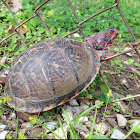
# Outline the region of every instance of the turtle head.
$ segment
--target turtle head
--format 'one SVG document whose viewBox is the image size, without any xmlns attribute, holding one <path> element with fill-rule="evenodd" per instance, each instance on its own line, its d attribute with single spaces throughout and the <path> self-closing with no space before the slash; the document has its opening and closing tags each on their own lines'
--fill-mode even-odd
<svg viewBox="0 0 140 140">
<path fill-rule="evenodd" d="M 97 33 L 92 35 L 85 39 L 85 42 L 90 45 L 90 47 L 97 51 L 97 52 L 101 58 L 101 60 L 103 60 L 111 55 L 110 54 L 110 53 L 107 47 L 111 45 L 112 43 L 116 38 L 118 34 L 118 32 L 116 28 L 111 28 L 107 29 L 102 32 Z M 102 55 L 104 54 L 104 51 L 106 55 Z"/>
</svg>

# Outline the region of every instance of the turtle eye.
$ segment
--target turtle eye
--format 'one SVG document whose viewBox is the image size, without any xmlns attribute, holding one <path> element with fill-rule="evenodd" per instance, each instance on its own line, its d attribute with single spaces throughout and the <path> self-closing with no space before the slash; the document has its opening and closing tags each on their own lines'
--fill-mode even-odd
<svg viewBox="0 0 140 140">
<path fill-rule="evenodd" d="M 110 29 L 110 30 L 113 34 L 114 30 L 114 29 Z"/>
</svg>

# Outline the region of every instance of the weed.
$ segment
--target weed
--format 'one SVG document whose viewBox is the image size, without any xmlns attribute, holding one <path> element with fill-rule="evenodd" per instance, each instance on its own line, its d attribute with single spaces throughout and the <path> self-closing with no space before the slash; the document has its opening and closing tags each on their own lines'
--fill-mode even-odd
<svg viewBox="0 0 140 140">
<path fill-rule="evenodd" d="M 23 133 L 21 132 L 19 132 L 18 135 L 18 139 L 27 139 Z"/>
<path fill-rule="evenodd" d="M 6 139 L 10 140 L 11 139 L 12 140 L 13 139 L 11 135 L 9 133 L 6 137 Z"/>
<path fill-rule="evenodd" d="M 41 132 L 41 134 L 40 132 L 38 136 L 42 138 L 40 139 L 43 139 L 47 137 L 49 135 L 47 133 L 43 132 Z"/>
</svg>

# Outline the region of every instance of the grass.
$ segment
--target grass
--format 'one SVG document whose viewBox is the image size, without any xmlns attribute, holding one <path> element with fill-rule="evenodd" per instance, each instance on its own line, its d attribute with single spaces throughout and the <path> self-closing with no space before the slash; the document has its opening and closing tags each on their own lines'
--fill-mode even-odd
<svg viewBox="0 0 140 140">
<path fill-rule="evenodd" d="M 45 22 L 48 26 L 53 37 L 54 38 L 63 36 L 72 31 L 76 29 L 78 23 L 73 13 L 68 4 L 65 0 L 60 1 L 56 0 L 57 1 L 50 1 L 48 5 L 44 5 L 41 9 L 40 7 L 40 12 L 41 16 Z M 116 42 L 128 41 L 132 41 L 133 39 L 118 12 L 116 8 L 107 11 L 101 14 L 96 17 L 91 19 L 82 25 L 82 30 L 86 37 L 92 34 L 97 32 L 102 31 L 110 27 L 116 27 L 119 32 L 119 36 Z M 103 9 L 108 7 L 114 4 L 114 1 L 109 0 L 103 1 L 105 0 L 100 0 L 93 3 L 92 1 L 84 0 L 77 1 L 77 0 L 70 1 L 75 8 L 76 13 L 81 21 L 98 12 Z M 140 28 L 139 29 L 140 24 L 138 19 L 140 14 L 139 10 L 140 8 L 139 0 L 131 1 L 133 0 L 123 0 L 125 1 L 120 1 L 119 5 L 122 11 L 132 30 L 137 37 L 139 36 Z M 50 39 L 49 35 L 41 22 L 37 17 L 36 17 L 25 23 L 28 29 L 27 34 L 22 36 L 26 42 L 27 46 L 31 46 L 35 43 L 41 41 Z M 2 47 L 1 50 L 4 54 L 4 55 L 8 57 L 10 64 L 10 58 L 15 55 L 16 57 L 20 52 L 25 50 L 25 46 L 21 43 L 21 39 L 16 35 L 8 39 L 4 47 Z M 6 8 L 2 6 L 0 18 L 0 26 L 5 28 L 0 28 L 0 35 L 3 39 L 9 35 L 8 29 L 12 24 L 16 24 L 12 16 Z M 34 15 L 35 6 L 31 0 L 26 0 L 22 1 L 22 5 L 23 3 L 22 9 L 15 13 L 14 14 L 18 21 L 24 21 Z M 83 41 L 83 39 L 79 31 L 80 37 L 78 38 L 74 38 L 74 39 Z M 38 0 L 37 2 L 38 6 L 42 1 Z M 47 12 L 46 10 L 47 7 Z"/>
</svg>

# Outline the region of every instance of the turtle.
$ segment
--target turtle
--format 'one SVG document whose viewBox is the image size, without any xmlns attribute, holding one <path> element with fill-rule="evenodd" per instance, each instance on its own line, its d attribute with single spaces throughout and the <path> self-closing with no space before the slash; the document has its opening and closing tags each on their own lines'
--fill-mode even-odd
<svg viewBox="0 0 140 140">
<path fill-rule="evenodd" d="M 110 28 L 100 32 L 92 35 L 83 40 L 84 42 L 80 41 L 76 41 L 72 39 L 62 38 L 57 38 L 35 44 L 31 47 L 20 53 L 14 61 L 8 74 L 6 81 L 4 96 L 8 96 L 11 98 L 11 102 L 8 103 L 9 105 L 29 114 L 51 110 L 51 109 L 63 104 L 69 100 L 72 99 L 87 88 L 93 81 L 98 73 L 100 66 L 100 61 L 101 61 L 110 56 L 110 52 L 108 48 L 111 44 L 116 38 L 118 34 L 117 28 Z"/>
</svg>

